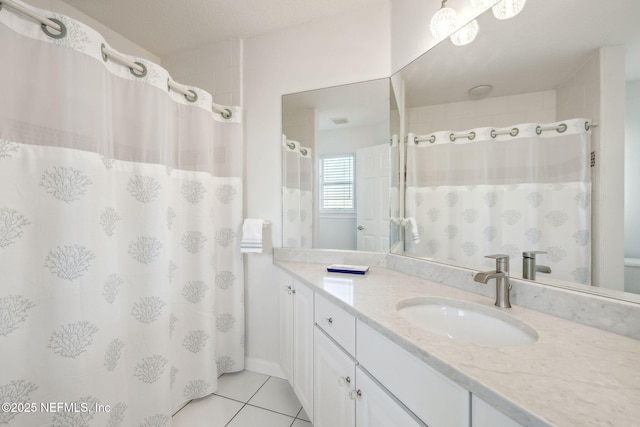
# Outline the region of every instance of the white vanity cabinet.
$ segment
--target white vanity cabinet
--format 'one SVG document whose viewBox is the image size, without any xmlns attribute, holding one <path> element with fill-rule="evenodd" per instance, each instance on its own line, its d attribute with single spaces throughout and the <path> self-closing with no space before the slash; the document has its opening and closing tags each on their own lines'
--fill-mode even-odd
<svg viewBox="0 0 640 427">
<path fill-rule="evenodd" d="M 356 328 L 356 318 L 321 295 L 316 294 L 315 303 L 315 323 L 322 329 L 344 349 L 349 354 L 355 358 Z"/>
<path fill-rule="evenodd" d="M 314 427 L 420 427 L 424 426 L 382 387 L 377 384 L 359 365 L 355 358 L 356 342 L 356 318 L 321 295 L 315 295 L 314 363 Z"/>
<path fill-rule="evenodd" d="M 371 378 L 364 371 L 346 352 L 332 341 L 321 329 L 316 327 L 314 332 L 315 346 L 314 371 L 314 427 L 424 427 L 424 425 L 406 411 L 404 407 L 400 404 Z"/>
<path fill-rule="evenodd" d="M 358 362 L 388 390 L 419 418 L 431 427 L 469 427 L 469 421 L 470 393 L 442 375 L 417 358 L 365 324 L 358 320 L 357 327 L 357 341 L 356 354 Z"/>
<path fill-rule="evenodd" d="M 314 293 L 311 289 L 287 275 L 281 279 L 280 308 L 280 340 L 279 347 L 280 363 L 284 373 L 291 384 L 297 396 L 309 417 L 313 422 L 313 327 Z"/>
<path fill-rule="evenodd" d="M 283 273 L 279 273 L 278 284 L 280 291 L 279 304 L 280 304 L 279 327 L 280 332 L 279 337 L 279 362 L 282 370 L 285 376 L 293 386 L 293 300 L 294 290 L 292 277 Z"/>
<path fill-rule="evenodd" d="M 412 415 L 400 404 L 371 378 L 360 366 L 356 366 L 356 387 L 355 391 L 356 407 L 356 427 L 425 427 L 425 425 Z"/>
<path fill-rule="evenodd" d="M 523 426 L 491 406 L 481 399 L 474 395 L 472 398 L 472 427 L 523 427 Z"/>
<path fill-rule="evenodd" d="M 473 427 L 521 427 L 521 425 L 436 371 L 421 360 L 332 301 L 327 296 L 283 274 L 280 283 L 280 363 L 296 394 L 315 427 Z"/>
<path fill-rule="evenodd" d="M 314 341 L 315 345 L 314 358 L 314 427 L 353 427 L 355 423 L 355 401 L 352 396 L 352 388 L 355 384 L 355 362 L 351 357 L 335 344 L 331 340 L 323 331 L 316 327 L 314 331 Z"/>
</svg>

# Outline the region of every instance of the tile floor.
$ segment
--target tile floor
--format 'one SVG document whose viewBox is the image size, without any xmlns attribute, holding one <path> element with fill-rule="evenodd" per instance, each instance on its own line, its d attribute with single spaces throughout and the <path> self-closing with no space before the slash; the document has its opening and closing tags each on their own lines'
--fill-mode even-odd
<svg viewBox="0 0 640 427">
<path fill-rule="evenodd" d="M 184 407 L 173 416 L 172 427 L 312 427 L 305 412 L 300 404 L 287 380 L 269 376 L 245 370 L 239 373 L 225 374 L 218 379 L 218 390 L 212 395 L 192 401 Z"/>
</svg>

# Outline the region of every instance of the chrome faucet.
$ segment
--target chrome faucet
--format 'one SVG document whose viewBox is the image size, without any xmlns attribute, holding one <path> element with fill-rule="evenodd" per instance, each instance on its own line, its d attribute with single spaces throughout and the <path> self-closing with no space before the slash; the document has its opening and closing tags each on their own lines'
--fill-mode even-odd
<svg viewBox="0 0 640 427">
<path fill-rule="evenodd" d="M 478 273 L 474 276 L 474 280 L 485 284 L 492 279 L 496 279 L 496 298 L 495 305 L 502 308 L 510 308 L 511 306 L 509 296 L 509 291 L 511 287 L 509 276 L 509 255 L 498 254 L 496 255 L 490 255 L 485 257 L 497 260 L 496 261 L 496 270 Z"/>
<path fill-rule="evenodd" d="M 547 273 L 551 273 L 550 267 L 542 265 L 536 265 L 536 254 L 545 254 L 548 252 L 540 251 L 528 251 L 523 253 L 523 278 L 530 280 L 535 280 L 536 276 L 536 272 Z"/>
</svg>

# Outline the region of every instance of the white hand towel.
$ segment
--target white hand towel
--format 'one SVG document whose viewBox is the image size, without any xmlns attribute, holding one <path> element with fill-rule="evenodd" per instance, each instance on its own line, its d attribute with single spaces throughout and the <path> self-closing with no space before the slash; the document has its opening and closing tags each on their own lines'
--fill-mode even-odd
<svg viewBox="0 0 640 427">
<path fill-rule="evenodd" d="M 415 245 L 420 243 L 420 236 L 416 220 L 412 217 L 408 218 L 407 217 L 408 224 L 409 223 L 412 235 L 412 239 Z"/>
<path fill-rule="evenodd" d="M 241 246 L 240 251 L 243 253 L 262 253 L 263 243 L 262 245 L 264 219 L 254 219 L 246 218 L 243 224 Z"/>
</svg>

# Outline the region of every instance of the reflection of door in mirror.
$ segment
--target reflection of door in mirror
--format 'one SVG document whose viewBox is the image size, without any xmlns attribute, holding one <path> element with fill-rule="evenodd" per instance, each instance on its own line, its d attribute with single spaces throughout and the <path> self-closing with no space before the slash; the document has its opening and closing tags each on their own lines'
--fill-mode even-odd
<svg viewBox="0 0 640 427">
<path fill-rule="evenodd" d="M 390 189 L 389 185 L 390 163 L 389 144 L 383 144 L 359 149 L 356 154 L 357 163 L 356 170 L 357 229 L 357 249 L 362 251 L 377 252 L 383 252 L 389 250 L 389 215 Z"/>
<path fill-rule="evenodd" d="M 326 249 L 388 251 L 388 190 L 389 186 L 388 169 L 389 144 L 388 139 L 388 121 L 367 126 L 320 130 L 318 134 L 317 154 L 321 158 L 353 155 L 355 159 L 352 178 L 354 185 L 352 189 L 353 205 L 344 207 L 348 209 L 324 209 L 320 206 L 318 218 L 318 238 L 316 247 Z M 318 195 L 322 198 L 326 191 L 321 190 Z M 381 166 L 381 158 L 386 160 Z M 319 182 L 323 175 L 319 173 Z M 384 181 L 384 187 L 380 184 Z"/>
<path fill-rule="evenodd" d="M 292 94 L 283 96 L 282 113 L 282 128 L 287 140 L 294 141 L 314 152 L 309 167 L 305 169 L 297 160 L 290 160 L 286 144 L 283 144 L 283 246 L 288 247 L 303 247 L 323 249 L 358 250 L 385 252 L 389 249 L 389 102 L 389 79 L 377 80 Z M 304 215 L 297 207 L 304 202 L 305 193 L 309 195 L 310 215 Z M 306 230 L 311 230 L 311 239 L 301 239 Z M 304 192 L 305 182 L 309 188 L 308 194 Z M 305 178 L 305 170 L 311 172 Z"/>
</svg>

